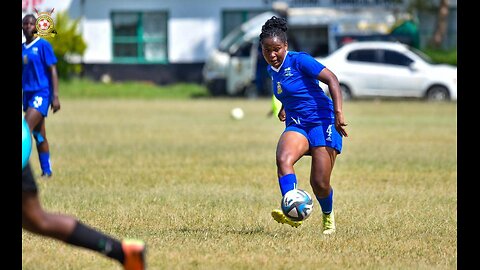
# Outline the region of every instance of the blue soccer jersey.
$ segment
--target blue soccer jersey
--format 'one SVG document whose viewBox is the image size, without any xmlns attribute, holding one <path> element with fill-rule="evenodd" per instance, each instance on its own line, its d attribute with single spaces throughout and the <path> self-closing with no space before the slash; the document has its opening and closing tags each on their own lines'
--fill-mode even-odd
<svg viewBox="0 0 480 270">
<path fill-rule="evenodd" d="M 285 125 L 289 126 L 293 123 L 302 126 L 308 127 L 322 124 L 322 120 L 327 120 L 332 121 L 334 118 L 333 102 L 320 87 L 317 75 L 326 67 L 320 63 L 307 53 L 301 52 L 288 51 L 281 66 L 277 70 L 269 65 L 268 71 L 272 79 L 274 96 L 283 104 L 286 115 Z"/>
<path fill-rule="evenodd" d="M 57 63 L 57 59 L 50 43 L 43 39 L 38 37 L 28 45 L 24 43 L 22 45 L 22 85 L 23 91 L 37 91 L 43 89 L 51 90 L 51 81 L 49 67 Z"/>
</svg>

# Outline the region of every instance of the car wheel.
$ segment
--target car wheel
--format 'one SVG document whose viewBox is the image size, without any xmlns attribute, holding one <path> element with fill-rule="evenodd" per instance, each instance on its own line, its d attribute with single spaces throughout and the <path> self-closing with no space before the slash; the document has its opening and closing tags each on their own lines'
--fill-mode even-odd
<svg viewBox="0 0 480 270">
<path fill-rule="evenodd" d="M 209 92 L 212 96 L 222 96 L 226 95 L 226 83 L 225 79 L 216 79 L 207 83 L 206 86 Z"/>
<path fill-rule="evenodd" d="M 427 91 L 426 95 L 426 99 L 429 101 L 446 101 L 450 99 L 450 96 L 448 91 L 445 87 L 441 86 L 433 86 Z"/>
<path fill-rule="evenodd" d="M 258 98 L 259 94 L 257 88 L 255 84 L 251 84 L 247 86 L 246 86 L 244 90 L 243 89 L 243 94 L 246 98 L 250 99 L 254 99 Z"/>
<path fill-rule="evenodd" d="M 344 101 L 351 100 L 353 97 L 350 90 L 346 85 L 340 84 L 341 94 L 342 92 L 342 98 Z"/>
</svg>

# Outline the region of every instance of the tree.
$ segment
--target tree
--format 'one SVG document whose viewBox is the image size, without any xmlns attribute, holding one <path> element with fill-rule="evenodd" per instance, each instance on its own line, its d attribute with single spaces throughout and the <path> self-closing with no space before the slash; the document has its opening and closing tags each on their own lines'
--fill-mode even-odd
<svg viewBox="0 0 480 270">
<path fill-rule="evenodd" d="M 68 15 L 67 11 L 56 13 L 55 22 L 55 29 L 57 33 L 54 37 L 46 37 L 51 43 L 58 60 L 57 69 L 59 77 L 63 79 L 68 79 L 73 75 L 81 74 L 83 70 L 82 63 L 73 59 L 80 59 L 82 58 L 87 47 L 85 42 L 81 34 L 78 30 L 78 26 L 80 22 L 80 19 L 72 20 Z"/>
<path fill-rule="evenodd" d="M 449 0 L 442 0 L 438 1 L 430 0 L 412 0 L 409 7 L 410 11 L 415 10 L 432 12 L 436 12 L 437 14 L 435 29 L 427 44 L 434 49 L 440 49 L 446 36 L 447 32 L 448 21 L 449 11 Z"/>
<path fill-rule="evenodd" d="M 435 48 L 440 48 L 442 44 L 446 34 L 448 22 L 449 8 L 449 1 L 447 0 L 440 0 L 440 3 L 438 11 L 437 22 L 436 26 L 435 31 L 430 41 L 430 45 Z"/>
</svg>

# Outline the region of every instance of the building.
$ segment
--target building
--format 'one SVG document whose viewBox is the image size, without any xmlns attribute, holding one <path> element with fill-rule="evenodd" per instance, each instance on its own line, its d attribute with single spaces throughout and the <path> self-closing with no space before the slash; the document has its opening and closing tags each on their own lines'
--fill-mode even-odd
<svg viewBox="0 0 480 270">
<path fill-rule="evenodd" d="M 167 84 L 177 82 L 202 82 L 201 70 L 209 53 L 219 45 L 221 39 L 236 26 L 257 14 L 272 9 L 273 4 L 281 1 L 271 0 L 156 0 L 139 0 L 135 1 L 123 0 L 22 0 L 22 15 L 30 12 L 39 11 L 55 10 L 53 14 L 66 9 L 72 19 L 81 18 L 81 32 L 87 44 L 87 49 L 81 61 L 84 66 L 84 75 L 98 81 L 103 76 L 108 75 L 114 80 L 143 80 L 161 84 Z M 291 7 L 316 7 L 321 6 L 346 10 L 351 9 L 360 9 L 366 7 L 404 11 L 408 6 L 408 1 L 382 0 L 290 0 L 285 2 Z M 456 45 L 456 1 L 452 1 L 451 23 L 449 25 L 449 46 Z M 433 27 L 436 14 L 429 16 L 422 14 L 422 19 L 429 20 L 421 30 L 423 35 Z"/>
</svg>

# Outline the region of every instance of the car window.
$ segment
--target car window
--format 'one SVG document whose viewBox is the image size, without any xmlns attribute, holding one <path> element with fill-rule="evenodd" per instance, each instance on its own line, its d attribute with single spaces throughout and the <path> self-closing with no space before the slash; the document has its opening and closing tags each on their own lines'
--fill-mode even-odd
<svg viewBox="0 0 480 270">
<path fill-rule="evenodd" d="M 390 50 L 385 50 L 383 55 L 384 55 L 383 61 L 385 64 L 394 65 L 404 66 L 408 66 L 414 61 L 402 53 Z"/>
<path fill-rule="evenodd" d="M 246 42 L 242 44 L 241 44 L 239 48 L 236 51 L 232 53 L 233 56 L 242 57 L 248 57 L 250 56 L 253 43 L 251 42 Z"/>
<path fill-rule="evenodd" d="M 409 47 L 410 51 L 411 51 L 421 58 L 421 59 L 430 64 L 434 64 L 434 61 L 430 58 L 431 57 L 427 55 L 421 51 L 415 48 L 411 47 Z"/>
<path fill-rule="evenodd" d="M 223 52 L 228 52 L 232 46 L 233 45 L 238 43 L 242 41 L 242 37 L 246 34 L 245 33 L 241 28 L 242 27 L 237 27 L 236 29 L 231 32 L 220 42 L 219 46 L 219 50 Z"/>
<path fill-rule="evenodd" d="M 357 49 L 359 50 L 354 50 L 350 52 L 347 56 L 347 60 L 352 61 L 356 61 L 373 63 L 377 63 L 379 62 L 378 55 L 377 51 L 372 49 Z"/>
</svg>

